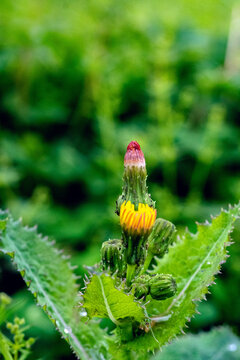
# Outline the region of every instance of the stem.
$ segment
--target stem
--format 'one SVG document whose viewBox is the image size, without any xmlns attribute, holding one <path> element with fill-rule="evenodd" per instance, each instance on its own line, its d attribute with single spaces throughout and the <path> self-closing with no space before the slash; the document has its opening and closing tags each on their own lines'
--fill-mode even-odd
<svg viewBox="0 0 240 360">
<path fill-rule="evenodd" d="M 5 338 L 0 331 L 0 352 L 3 356 L 5 360 L 13 360 L 13 359 L 9 351 L 9 347 L 6 340 L 5 339 Z"/>
<path fill-rule="evenodd" d="M 149 252 L 148 251 L 146 258 L 144 262 L 143 267 L 140 273 L 140 275 L 144 274 L 148 269 L 152 260 L 153 256 L 153 254 Z"/>
<path fill-rule="evenodd" d="M 135 274 L 136 264 L 127 264 L 127 271 L 126 282 L 127 286 L 130 286 L 131 284 L 132 279 L 133 279 Z"/>
</svg>

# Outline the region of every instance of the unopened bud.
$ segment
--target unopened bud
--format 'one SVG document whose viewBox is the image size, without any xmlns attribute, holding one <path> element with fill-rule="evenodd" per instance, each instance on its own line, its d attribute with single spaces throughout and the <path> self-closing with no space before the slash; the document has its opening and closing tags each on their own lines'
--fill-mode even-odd
<svg viewBox="0 0 240 360">
<path fill-rule="evenodd" d="M 131 141 L 127 147 L 127 150 L 124 159 L 124 164 L 125 168 L 130 167 L 132 167 L 145 168 L 146 164 L 145 165 L 145 160 L 144 155 L 141 149 L 139 144 L 135 141 Z"/>
<path fill-rule="evenodd" d="M 7 295 L 4 293 L 0 293 L 0 305 L 6 306 L 10 304 L 11 302 L 11 298 Z"/>
<path fill-rule="evenodd" d="M 34 344 L 35 340 L 34 338 L 30 337 L 26 342 L 26 348 L 29 349 L 30 349 L 33 344 Z"/>
<path fill-rule="evenodd" d="M 122 241 L 118 239 L 113 239 L 115 240 L 109 240 L 103 243 L 102 246 L 101 250 L 102 262 L 103 270 L 110 270 L 111 273 L 122 270 L 123 258 L 122 260 L 123 252 L 123 245 Z"/>
<path fill-rule="evenodd" d="M 116 206 L 116 212 L 119 216 L 121 205 L 125 202 L 126 204 L 129 200 L 134 205 L 136 211 L 139 203 L 146 204 L 154 208 L 154 203 L 148 193 L 146 182 L 147 175 L 144 155 L 139 145 L 135 140 L 129 143 L 124 159 L 124 167 L 123 184 L 123 188 L 122 195 L 118 198 Z"/>
<path fill-rule="evenodd" d="M 176 283 L 172 276 L 169 274 L 158 274 L 154 276 L 153 276 L 149 282 L 150 290 L 150 295 L 151 295 L 153 299 L 160 300 L 164 300 L 175 295 L 177 288 Z"/>
<path fill-rule="evenodd" d="M 163 256 L 167 251 L 169 246 L 173 243 L 174 239 L 174 235 L 176 230 L 175 225 L 170 222 L 166 220 L 157 218 L 156 220 L 151 233 L 149 236 L 148 241 L 148 250 L 152 255 L 156 255 L 159 257 L 163 257 Z"/>
<path fill-rule="evenodd" d="M 149 285 L 149 280 L 152 278 L 148 275 L 143 275 L 136 279 L 133 285 L 134 291 L 134 295 L 137 299 L 144 298 L 148 295 L 150 290 Z"/>
</svg>

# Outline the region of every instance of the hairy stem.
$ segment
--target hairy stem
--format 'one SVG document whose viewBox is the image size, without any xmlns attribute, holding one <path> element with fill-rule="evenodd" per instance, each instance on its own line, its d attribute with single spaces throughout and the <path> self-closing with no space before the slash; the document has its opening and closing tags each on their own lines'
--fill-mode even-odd
<svg viewBox="0 0 240 360">
<path fill-rule="evenodd" d="M 130 286 L 131 284 L 132 279 L 133 279 L 135 274 L 136 264 L 127 264 L 127 271 L 126 282 L 127 286 Z"/>
<path fill-rule="evenodd" d="M 153 256 L 150 252 L 148 252 L 145 260 L 141 271 L 140 270 L 140 275 L 144 274 L 148 269 L 152 260 Z"/>
</svg>

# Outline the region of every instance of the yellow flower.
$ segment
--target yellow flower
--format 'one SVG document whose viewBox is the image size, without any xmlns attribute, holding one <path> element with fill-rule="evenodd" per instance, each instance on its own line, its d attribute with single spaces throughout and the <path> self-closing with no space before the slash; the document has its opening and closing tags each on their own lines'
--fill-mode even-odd
<svg viewBox="0 0 240 360">
<path fill-rule="evenodd" d="M 156 219 L 156 210 L 146 204 L 138 203 L 138 210 L 134 210 L 134 205 L 129 200 L 126 204 L 126 200 L 121 206 L 120 211 L 120 223 L 122 228 L 130 235 L 144 235 L 149 233 L 153 226 Z"/>
</svg>

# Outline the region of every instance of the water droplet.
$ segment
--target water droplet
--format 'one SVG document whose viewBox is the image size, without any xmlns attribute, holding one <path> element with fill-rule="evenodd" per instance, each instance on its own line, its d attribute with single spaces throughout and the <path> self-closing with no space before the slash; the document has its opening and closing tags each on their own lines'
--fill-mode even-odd
<svg viewBox="0 0 240 360">
<path fill-rule="evenodd" d="M 228 345 L 228 349 L 229 351 L 234 352 L 237 350 L 237 345 L 233 343 Z"/>
<path fill-rule="evenodd" d="M 211 265 L 211 261 L 210 263 L 208 260 L 207 265 Z"/>
<path fill-rule="evenodd" d="M 69 334 L 69 330 L 66 328 L 65 327 L 64 332 L 65 334 Z"/>
<path fill-rule="evenodd" d="M 83 309 L 82 309 L 79 314 L 81 314 L 79 315 L 83 317 L 87 316 L 87 312 Z"/>
</svg>

